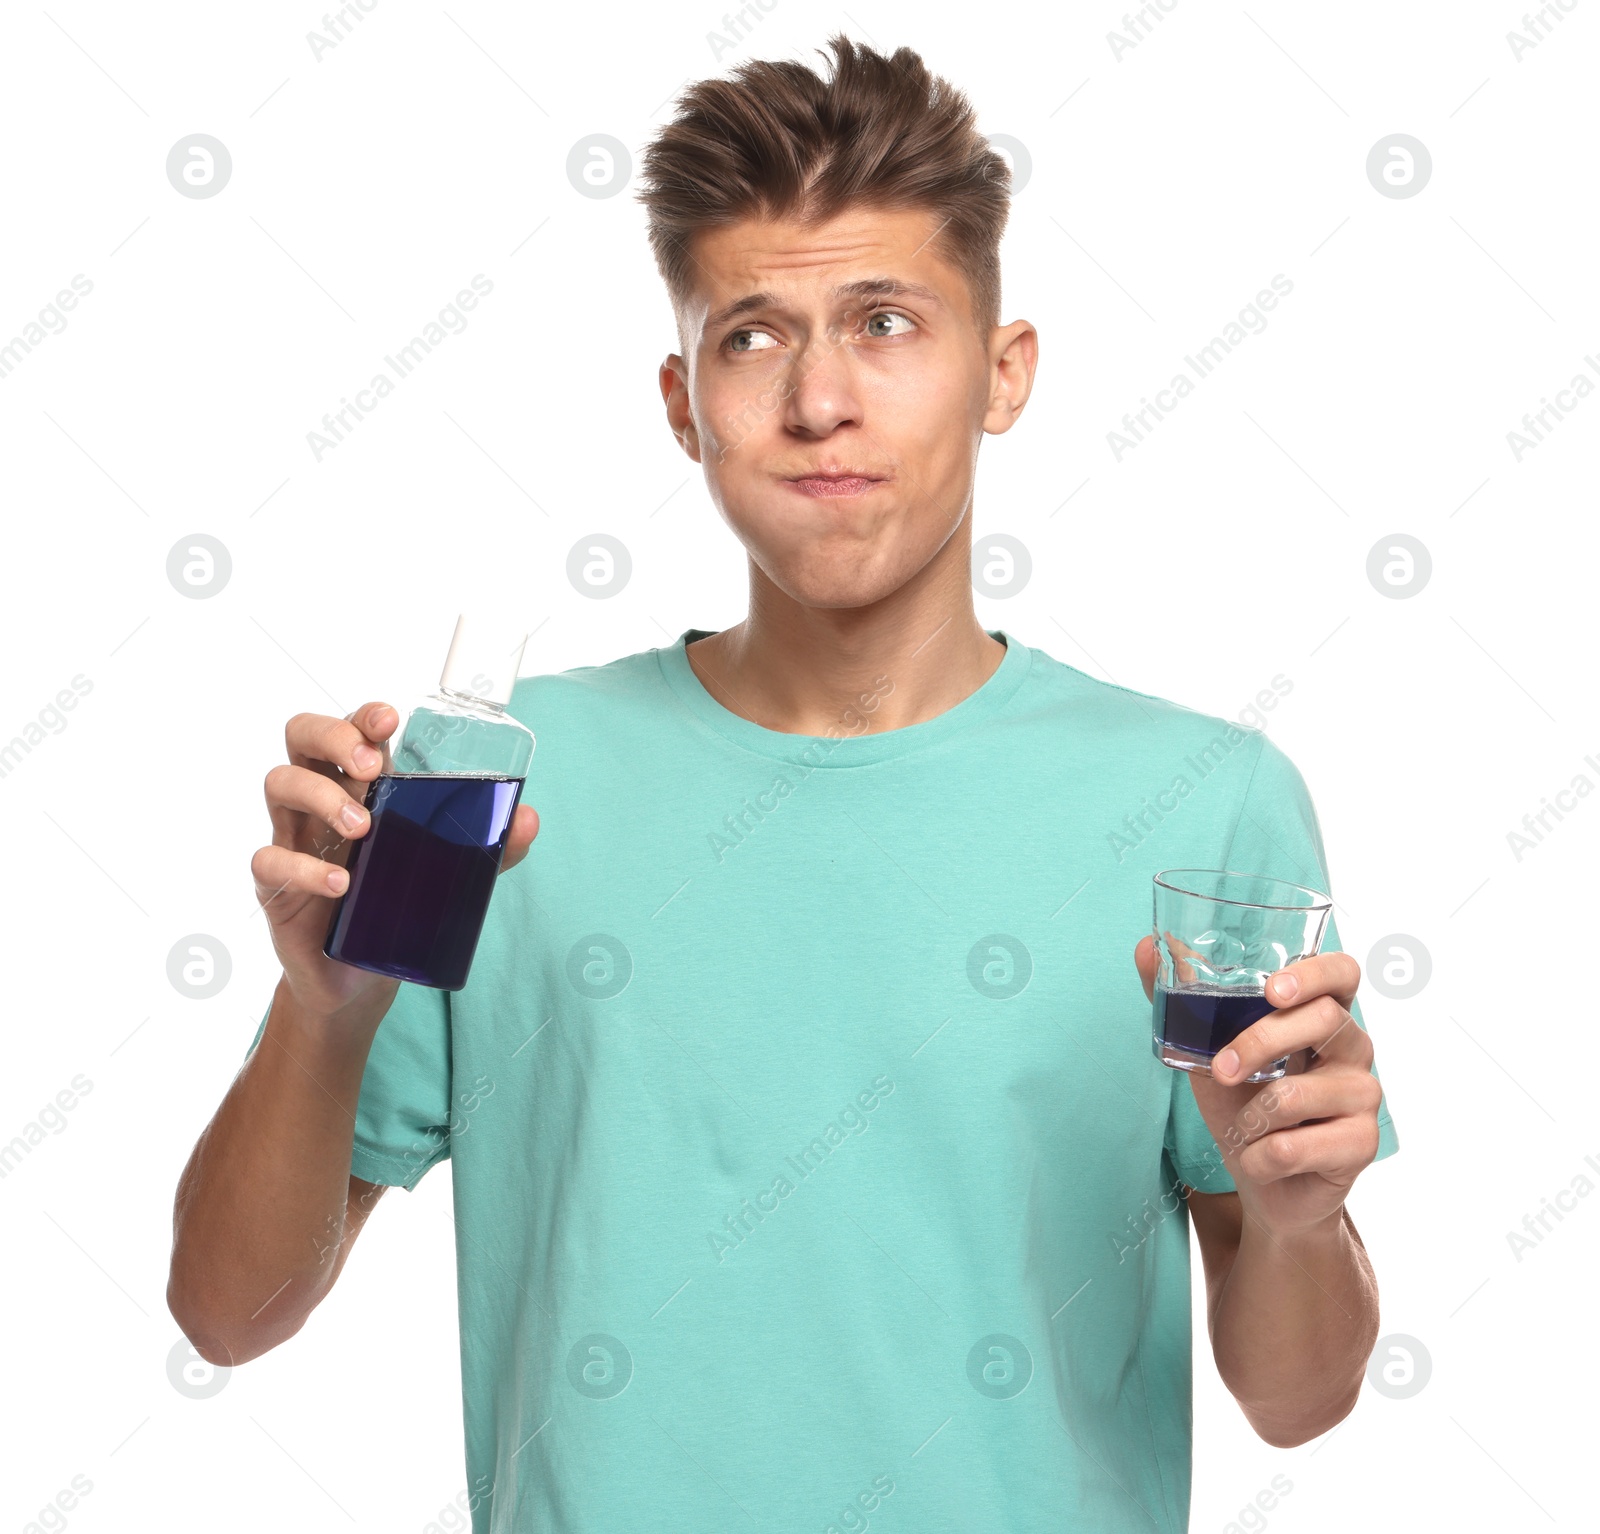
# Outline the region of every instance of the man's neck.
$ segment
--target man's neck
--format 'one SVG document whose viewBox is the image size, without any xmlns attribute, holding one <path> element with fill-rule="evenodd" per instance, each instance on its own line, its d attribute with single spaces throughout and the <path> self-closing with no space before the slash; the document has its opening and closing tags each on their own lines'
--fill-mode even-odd
<svg viewBox="0 0 1600 1534">
<path fill-rule="evenodd" d="M 968 570 L 959 570 L 959 581 L 939 578 L 918 589 L 914 582 L 870 607 L 843 609 L 808 608 L 779 591 L 753 566 L 749 616 L 734 626 L 688 646 L 689 664 L 708 692 L 729 710 L 774 731 L 810 736 L 848 736 L 902 728 L 938 716 L 977 690 L 1001 664 L 1006 648 L 982 629 L 973 610 Z"/>
</svg>

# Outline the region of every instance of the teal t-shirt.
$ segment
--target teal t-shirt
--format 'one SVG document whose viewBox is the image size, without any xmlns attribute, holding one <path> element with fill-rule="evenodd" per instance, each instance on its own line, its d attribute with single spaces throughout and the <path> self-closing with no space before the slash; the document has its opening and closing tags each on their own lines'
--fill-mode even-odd
<svg viewBox="0 0 1600 1534">
<path fill-rule="evenodd" d="M 467 988 L 453 994 L 404 985 L 376 1037 L 362 1084 L 352 1164 L 356 1177 L 408 1188 L 446 1157 L 453 1163 L 466 1447 L 475 1534 L 557 1529 L 593 1534 L 703 1534 L 706 1529 L 1165 1531 L 1187 1529 L 1191 1462 L 1191 1280 L 1187 1213 L 1174 1190 L 1233 1188 L 1184 1075 L 1158 1063 L 1132 950 L 1151 925 L 1152 874 L 1167 867 L 1233 868 L 1329 889 L 1318 824 L 1299 772 L 1265 735 L 1094 679 L 999 630 L 1006 656 L 982 687 L 942 715 L 903 729 L 866 734 L 873 693 L 842 714 L 838 738 L 783 735 L 729 712 L 697 680 L 684 651 L 695 629 L 670 646 L 518 683 L 510 709 L 539 739 L 525 794 L 542 823 L 529 857 L 499 880 Z M 1398 1149 L 1385 1102 L 1378 1156 Z"/>
</svg>

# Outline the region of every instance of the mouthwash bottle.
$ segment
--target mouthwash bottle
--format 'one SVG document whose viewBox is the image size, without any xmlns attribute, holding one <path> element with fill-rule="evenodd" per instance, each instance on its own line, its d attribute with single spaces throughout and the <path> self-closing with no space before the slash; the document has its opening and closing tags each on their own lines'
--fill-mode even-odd
<svg viewBox="0 0 1600 1534">
<path fill-rule="evenodd" d="M 506 839 L 535 747 L 534 733 L 505 712 L 517 677 L 526 633 L 464 614 L 458 620 L 438 688 L 409 713 L 388 769 L 370 784 L 364 801 L 371 818 L 366 835 L 352 842 L 347 890 L 337 905 L 324 946 L 328 958 L 427 987 L 453 991 L 465 985 L 503 857 Z"/>
</svg>

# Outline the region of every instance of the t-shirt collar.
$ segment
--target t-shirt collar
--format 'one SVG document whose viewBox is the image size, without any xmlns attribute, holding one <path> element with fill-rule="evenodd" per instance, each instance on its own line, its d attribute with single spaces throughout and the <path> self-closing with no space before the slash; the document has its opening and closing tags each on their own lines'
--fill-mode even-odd
<svg viewBox="0 0 1600 1534">
<path fill-rule="evenodd" d="M 706 688 L 694 671 L 686 654 L 688 644 L 716 632 L 692 628 L 684 631 L 673 644 L 656 650 L 662 674 L 676 696 L 700 722 L 734 744 L 754 753 L 815 768 L 855 767 L 902 757 L 940 743 L 972 726 L 991 719 L 1010 702 L 1031 668 L 1032 651 L 1003 629 L 986 631 L 1007 648 L 999 666 L 976 690 L 956 704 L 930 719 L 894 730 L 858 732 L 843 713 L 835 734 L 810 736 L 771 730 L 727 709 Z"/>
</svg>

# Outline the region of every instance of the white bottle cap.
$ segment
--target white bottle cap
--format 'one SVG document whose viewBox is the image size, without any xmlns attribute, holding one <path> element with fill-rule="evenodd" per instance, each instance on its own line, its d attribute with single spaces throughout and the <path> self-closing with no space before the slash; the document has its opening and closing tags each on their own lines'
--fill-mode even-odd
<svg viewBox="0 0 1600 1534">
<path fill-rule="evenodd" d="M 528 633 L 506 618 L 475 613 L 459 615 L 441 677 L 441 687 L 462 695 L 504 706 L 511 699 Z"/>
</svg>

